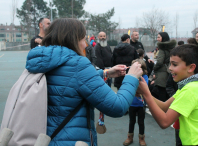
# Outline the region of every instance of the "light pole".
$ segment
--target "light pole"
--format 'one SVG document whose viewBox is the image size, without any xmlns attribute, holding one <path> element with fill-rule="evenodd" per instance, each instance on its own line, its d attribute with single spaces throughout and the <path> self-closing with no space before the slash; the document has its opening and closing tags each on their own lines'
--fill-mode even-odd
<svg viewBox="0 0 198 146">
<path fill-rule="evenodd" d="M 52 0 L 51 1 L 51 23 L 53 21 L 52 12 Z"/>
<path fill-rule="evenodd" d="M 73 0 L 72 1 L 72 19 L 73 17 Z"/>
<path fill-rule="evenodd" d="M 165 29 L 165 25 L 162 25 L 162 31 L 163 33 Z"/>
</svg>

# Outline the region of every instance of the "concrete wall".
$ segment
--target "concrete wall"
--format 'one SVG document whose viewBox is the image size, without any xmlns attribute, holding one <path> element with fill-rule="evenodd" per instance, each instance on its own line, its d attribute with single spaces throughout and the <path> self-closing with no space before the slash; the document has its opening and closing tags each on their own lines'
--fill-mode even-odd
<svg viewBox="0 0 198 146">
<path fill-rule="evenodd" d="M 0 43 L 0 51 L 4 49 L 5 47 L 6 49 L 6 42 L 2 41 Z"/>
<path fill-rule="evenodd" d="M 30 50 L 30 43 L 24 42 L 0 42 L 0 51 L 17 51 L 26 50 Z M 5 44 L 3 45 L 2 46 L 1 48 L 1 43 L 2 44 Z"/>
</svg>

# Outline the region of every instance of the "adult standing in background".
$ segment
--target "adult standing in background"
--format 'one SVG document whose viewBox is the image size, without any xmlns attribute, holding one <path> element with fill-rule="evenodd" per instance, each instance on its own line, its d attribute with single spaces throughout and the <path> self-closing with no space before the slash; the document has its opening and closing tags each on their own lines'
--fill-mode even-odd
<svg viewBox="0 0 198 146">
<path fill-rule="evenodd" d="M 31 39 L 31 43 L 30 46 L 32 50 L 34 48 L 41 44 L 42 40 L 45 35 L 45 31 L 47 27 L 48 28 L 51 23 L 49 19 L 47 18 L 40 18 L 38 24 L 39 30 L 39 34 L 33 38 Z"/>
<path fill-rule="evenodd" d="M 121 38 L 121 42 L 114 48 L 112 59 L 113 67 L 114 65 L 123 64 L 127 66 L 130 66 L 132 61 L 138 58 L 137 52 L 136 52 L 135 48 L 130 45 L 130 36 L 128 34 L 124 34 Z M 124 78 L 123 76 L 121 77 L 119 77 L 115 78 L 114 85 L 119 90 L 120 87 Z"/>
<path fill-rule="evenodd" d="M 106 34 L 105 32 L 100 32 L 98 35 L 98 42 L 94 48 L 95 50 L 96 58 L 97 56 L 96 66 L 103 70 L 112 67 L 112 60 L 111 62 L 112 55 L 112 51 L 110 47 L 107 43 L 107 39 Z M 107 81 L 107 83 L 111 88 L 111 84 L 112 80 L 110 77 Z"/>
<path fill-rule="evenodd" d="M 196 34 L 195 40 L 196 38 L 197 44 L 198 42 L 198 31 Z"/>
<path fill-rule="evenodd" d="M 166 85 L 169 74 L 167 70 L 170 60 L 170 52 L 176 45 L 176 41 L 174 40 L 170 40 L 169 36 L 167 32 L 160 32 L 157 37 L 158 44 L 157 45 L 159 49 L 159 51 L 156 64 L 155 63 L 153 70 L 154 68 L 155 77 L 154 88 L 157 89 L 158 93 L 157 92 L 159 100 L 164 101 L 166 101 L 168 99 L 168 95 L 166 91 Z"/>
<path fill-rule="evenodd" d="M 184 43 L 184 41 L 178 41 L 178 46 L 181 45 L 185 44 Z"/>
<path fill-rule="evenodd" d="M 85 41 L 86 45 L 86 47 L 84 51 L 83 52 L 85 56 L 89 59 L 92 64 L 92 66 L 93 64 L 95 68 L 96 61 L 97 59 L 95 55 L 95 51 L 93 47 L 89 44 L 87 43 L 89 42 Z"/>
<path fill-rule="evenodd" d="M 189 38 L 187 41 L 188 44 L 193 44 L 198 45 L 198 44 L 195 38 Z"/>
<path fill-rule="evenodd" d="M 134 30 L 131 36 L 130 45 L 134 47 L 136 50 L 141 49 L 143 49 L 145 51 L 143 46 L 142 43 L 138 41 L 139 39 L 139 32 L 135 31 Z M 144 57 L 147 61 L 148 59 L 149 64 L 151 61 L 153 64 L 153 61 L 146 55 L 146 51 Z"/>
</svg>

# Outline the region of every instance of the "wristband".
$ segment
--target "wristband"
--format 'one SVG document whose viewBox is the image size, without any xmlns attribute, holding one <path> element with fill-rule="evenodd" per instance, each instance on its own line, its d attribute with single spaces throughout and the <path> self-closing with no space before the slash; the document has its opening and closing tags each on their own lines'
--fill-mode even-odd
<svg viewBox="0 0 198 146">
<path fill-rule="evenodd" d="M 103 71 L 103 76 L 105 82 L 108 78 L 108 70 L 110 69 L 106 69 Z"/>
</svg>

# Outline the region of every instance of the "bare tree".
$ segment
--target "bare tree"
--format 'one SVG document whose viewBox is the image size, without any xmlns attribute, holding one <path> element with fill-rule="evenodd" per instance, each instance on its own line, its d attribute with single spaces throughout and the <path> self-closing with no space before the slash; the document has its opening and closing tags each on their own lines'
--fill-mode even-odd
<svg viewBox="0 0 198 146">
<path fill-rule="evenodd" d="M 178 34 L 177 29 L 178 31 L 178 27 L 179 15 L 177 12 L 174 19 L 174 24 L 176 32 L 176 39 L 177 41 Z"/>
<path fill-rule="evenodd" d="M 193 26 L 196 30 L 198 18 L 198 11 L 196 10 L 193 17 L 194 26 Z"/>
<path fill-rule="evenodd" d="M 140 21 L 138 17 L 136 17 L 135 24 L 135 28 L 139 28 Z"/>
<path fill-rule="evenodd" d="M 163 25 L 167 27 L 165 28 L 169 27 L 170 23 L 168 13 L 165 12 L 165 11 L 157 9 L 158 8 L 153 7 L 151 11 L 148 12 L 144 12 L 143 15 L 142 20 L 139 22 L 142 22 L 142 27 L 146 28 L 146 29 L 150 30 L 150 33 L 148 34 L 153 40 L 153 45 L 154 47 L 156 42 L 158 31 L 159 33 L 162 29 L 162 27 Z"/>
<path fill-rule="evenodd" d="M 11 41 L 14 42 L 14 35 L 13 37 L 14 32 L 13 27 L 14 29 L 14 23 L 16 15 L 17 4 L 17 0 L 12 0 L 11 3 L 11 8 L 10 6 L 11 10 L 10 13 L 11 11 L 11 27 L 12 25 L 11 30 L 12 28 L 11 33 Z"/>
</svg>

